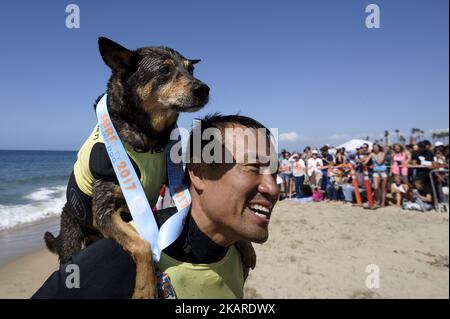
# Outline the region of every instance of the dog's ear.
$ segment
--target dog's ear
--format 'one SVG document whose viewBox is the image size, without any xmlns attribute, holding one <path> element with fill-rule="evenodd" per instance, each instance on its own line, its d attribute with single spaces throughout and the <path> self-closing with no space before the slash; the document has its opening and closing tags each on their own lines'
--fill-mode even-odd
<svg viewBox="0 0 450 319">
<path fill-rule="evenodd" d="M 124 47 L 117 43 L 105 37 L 101 37 L 98 39 L 99 49 L 100 53 L 105 63 L 114 71 L 119 71 L 127 69 L 131 63 L 133 52 Z"/>
</svg>

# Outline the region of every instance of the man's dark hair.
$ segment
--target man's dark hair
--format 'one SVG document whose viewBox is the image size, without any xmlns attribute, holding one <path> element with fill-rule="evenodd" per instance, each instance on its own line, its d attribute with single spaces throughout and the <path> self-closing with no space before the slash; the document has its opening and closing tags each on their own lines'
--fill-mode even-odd
<svg viewBox="0 0 450 319">
<path fill-rule="evenodd" d="M 237 114 L 235 115 L 222 115 L 219 113 L 216 113 L 208 115 L 201 119 L 197 119 L 197 122 L 194 126 L 190 134 L 187 148 L 189 151 L 189 158 L 185 158 L 188 163 L 193 163 L 194 151 L 194 131 L 196 135 L 201 137 L 200 145 L 200 154 L 202 154 L 204 147 L 210 143 L 215 138 L 211 135 L 210 139 L 203 140 L 202 138 L 204 131 L 210 128 L 216 128 L 222 131 L 228 124 L 237 124 L 248 128 L 259 129 L 265 129 L 267 139 L 270 141 L 272 135 L 269 129 L 259 122 L 249 117 Z M 186 168 L 184 179 L 184 183 L 188 186 L 190 185 L 190 179 Z M 218 164 L 213 161 L 210 165 Z"/>
<path fill-rule="evenodd" d="M 425 141 L 421 141 L 417 144 L 419 148 L 420 149 L 422 150 L 426 148 L 427 144 Z"/>
<path fill-rule="evenodd" d="M 325 145 L 321 147 L 320 150 L 322 153 L 327 152 L 328 152 L 329 149 L 327 145 Z"/>
</svg>

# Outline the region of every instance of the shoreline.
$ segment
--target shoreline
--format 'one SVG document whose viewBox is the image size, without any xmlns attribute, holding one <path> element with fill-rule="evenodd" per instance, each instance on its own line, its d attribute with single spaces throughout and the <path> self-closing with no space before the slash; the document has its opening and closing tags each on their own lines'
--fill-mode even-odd
<svg viewBox="0 0 450 319">
<path fill-rule="evenodd" d="M 0 245 L 1 249 L 0 256 L 0 267 L 24 255 L 38 251 L 42 249 L 46 249 L 44 239 L 44 233 L 47 231 L 57 234 L 59 230 L 60 216 L 56 215 L 39 220 L 35 222 L 19 225 L 12 228 L 0 231 Z"/>
</svg>

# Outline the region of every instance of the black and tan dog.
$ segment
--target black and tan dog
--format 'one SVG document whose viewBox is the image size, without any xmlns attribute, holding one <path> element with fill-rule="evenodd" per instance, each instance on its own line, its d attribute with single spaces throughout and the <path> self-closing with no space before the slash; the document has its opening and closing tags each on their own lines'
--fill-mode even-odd
<svg viewBox="0 0 450 319">
<path fill-rule="evenodd" d="M 124 145 L 152 206 L 154 205 L 160 185 L 166 183 L 165 160 L 165 149 L 170 140 L 170 133 L 175 126 L 180 112 L 193 112 L 199 110 L 209 101 L 209 87 L 193 76 L 194 65 L 201 60 L 188 60 L 175 50 L 165 47 L 146 47 L 131 51 L 102 36 L 99 40 L 99 47 L 102 58 L 112 71 L 107 90 L 108 95 L 107 104 L 111 119 Z M 127 223 L 127 214 L 122 214 L 126 204 L 104 145 L 101 141 L 98 126 L 80 150 L 67 189 L 67 201 L 62 211 L 60 234 L 55 238 L 49 231 L 45 235 L 46 246 L 53 252 L 57 253 L 62 264 L 69 262 L 72 255 L 97 239 L 105 237 L 113 239 L 130 253 L 136 264 L 136 280 L 133 298 L 154 298 L 156 285 L 151 252 L 149 244 L 139 236 L 132 226 Z M 253 249 L 249 243 L 240 243 L 241 253 L 244 263 L 253 268 L 256 261 Z"/>
</svg>

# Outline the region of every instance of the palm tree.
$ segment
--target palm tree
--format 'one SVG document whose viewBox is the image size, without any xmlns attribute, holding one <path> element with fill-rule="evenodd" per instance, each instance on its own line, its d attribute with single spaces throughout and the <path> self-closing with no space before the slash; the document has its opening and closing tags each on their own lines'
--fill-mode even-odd
<svg viewBox="0 0 450 319">
<path fill-rule="evenodd" d="M 404 145 L 405 145 L 406 139 L 403 135 L 400 135 L 399 138 L 399 142 Z"/>
<path fill-rule="evenodd" d="M 399 131 L 400 133 L 399 129 L 396 129 L 395 132 L 397 135 L 397 142 L 400 142 L 400 138 Z"/>
<path fill-rule="evenodd" d="M 412 144 L 415 142 L 416 138 L 415 133 L 416 135 L 416 128 L 412 128 L 411 130 L 412 138 L 413 142 L 412 140 Z"/>
<path fill-rule="evenodd" d="M 389 135 L 390 135 L 389 131 L 385 130 L 384 135 L 385 144 L 386 146 L 390 145 L 389 139 Z"/>
<path fill-rule="evenodd" d="M 416 140 L 416 142 L 419 142 L 420 141 L 420 137 L 418 133 L 419 133 L 420 129 L 418 128 L 414 128 L 414 132 Z"/>
<path fill-rule="evenodd" d="M 442 142 L 446 144 L 448 144 L 449 140 L 449 132 L 447 131 L 444 131 L 436 133 L 436 138 L 440 140 Z"/>
</svg>

